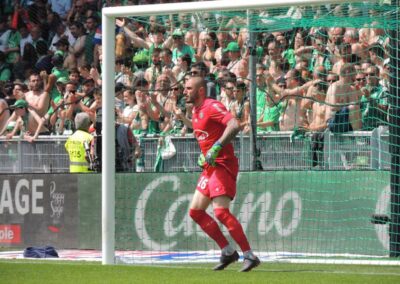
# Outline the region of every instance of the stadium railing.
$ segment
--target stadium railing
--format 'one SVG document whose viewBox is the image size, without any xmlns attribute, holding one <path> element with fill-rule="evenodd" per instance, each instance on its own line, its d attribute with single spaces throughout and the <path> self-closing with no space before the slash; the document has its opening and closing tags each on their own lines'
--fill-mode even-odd
<svg viewBox="0 0 400 284">
<path fill-rule="evenodd" d="M 312 144 L 311 135 L 307 133 L 299 137 L 294 137 L 292 132 L 273 132 L 257 136 L 258 156 L 262 169 L 270 171 L 275 170 L 390 170 L 390 161 L 388 131 L 386 127 L 379 127 L 372 131 L 358 131 L 341 134 L 324 133 L 324 150 L 318 153 L 323 164 L 318 167 L 313 167 L 312 160 Z M 64 146 L 67 136 L 42 136 L 33 144 L 16 137 L 8 141 L 0 137 L 0 173 L 67 173 L 69 169 L 69 158 Z M 201 171 L 197 164 L 199 152 L 198 144 L 193 136 L 183 137 L 173 136 L 172 140 L 176 148 L 176 155 L 168 160 L 163 160 L 163 172 Z M 144 172 L 153 172 L 157 156 L 158 137 L 146 137 L 141 139 L 144 156 Z M 234 142 L 235 150 L 240 162 L 240 171 L 246 171 L 250 170 L 251 159 L 250 154 L 250 137 L 239 135 Z"/>
</svg>

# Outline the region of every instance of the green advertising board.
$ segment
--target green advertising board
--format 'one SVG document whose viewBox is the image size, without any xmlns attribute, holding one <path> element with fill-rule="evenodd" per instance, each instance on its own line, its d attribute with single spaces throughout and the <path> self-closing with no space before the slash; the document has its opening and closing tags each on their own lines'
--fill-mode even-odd
<svg viewBox="0 0 400 284">
<path fill-rule="evenodd" d="M 384 256 L 388 254 L 388 225 L 375 225 L 370 222 L 372 213 L 389 213 L 389 172 L 367 171 L 310 171 L 273 172 L 240 173 L 238 180 L 237 195 L 230 209 L 240 220 L 254 250 L 261 251 L 322 254 L 352 254 Z M 116 249 L 167 251 L 185 251 L 218 249 L 215 245 L 190 218 L 188 214 L 190 203 L 198 177 L 198 173 L 144 173 L 142 174 L 118 174 L 116 180 Z M 80 243 L 82 248 L 99 248 L 101 241 L 101 196 L 100 175 L 84 175 L 79 178 L 80 216 Z M 212 214 L 211 207 L 208 213 Z"/>
</svg>

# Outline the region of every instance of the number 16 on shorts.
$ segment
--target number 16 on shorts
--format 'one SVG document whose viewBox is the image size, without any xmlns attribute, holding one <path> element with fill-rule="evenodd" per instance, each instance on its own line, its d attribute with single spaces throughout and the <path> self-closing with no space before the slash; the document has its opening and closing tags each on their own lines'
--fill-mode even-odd
<svg viewBox="0 0 400 284">
<path fill-rule="evenodd" d="M 201 176 L 198 182 L 197 187 L 197 188 L 201 190 L 205 190 L 207 187 L 209 179 L 207 177 L 203 176 Z"/>
</svg>

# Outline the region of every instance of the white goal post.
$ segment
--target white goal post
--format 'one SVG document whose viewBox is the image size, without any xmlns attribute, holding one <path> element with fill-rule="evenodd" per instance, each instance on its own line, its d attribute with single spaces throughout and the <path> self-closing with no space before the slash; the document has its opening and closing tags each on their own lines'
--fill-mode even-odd
<svg viewBox="0 0 400 284">
<path fill-rule="evenodd" d="M 213 1 L 180 3 L 113 7 L 102 8 L 102 40 L 103 56 L 102 91 L 103 95 L 102 110 L 102 132 L 103 136 L 102 159 L 102 264 L 115 264 L 115 155 L 115 124 L 114 109 L 115 103 L 113 94 L 115 85 L 114 79 L 115 61 L 115 17 L 163 15 L 174 13 L 240 10 L 247 10 L 265 8 L 274 8 L 291 6 L 332 4 L 343 3 L 343 0 L 279 0 L 237 0 L 231 1 L 226 0 L 222 1 Z M 346 0 L 345 3 L 363 2 L 359 0 Z"/>
</svg>

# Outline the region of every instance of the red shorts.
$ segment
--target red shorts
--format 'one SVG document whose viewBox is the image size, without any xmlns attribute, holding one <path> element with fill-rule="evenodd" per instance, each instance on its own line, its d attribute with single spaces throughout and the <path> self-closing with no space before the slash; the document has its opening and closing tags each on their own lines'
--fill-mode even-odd
<svg viewBox="0 0 400 284">
<path fill-rule="evenodd" d="M 234 199 L 236 192 L 236 182 L 238 171 L 238 165 L 230 165 L 229 169 L 220 165 L 215 166 L 217 167 L 209 167 L 206 169 L 204 169 L 198 181 L 196 188 L 199 191 L 204 195 L 212 199 L 218 196 L 226 195 L 232 199 Z"/>
</svg>

